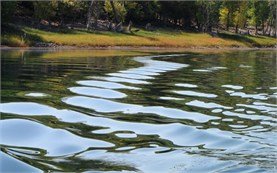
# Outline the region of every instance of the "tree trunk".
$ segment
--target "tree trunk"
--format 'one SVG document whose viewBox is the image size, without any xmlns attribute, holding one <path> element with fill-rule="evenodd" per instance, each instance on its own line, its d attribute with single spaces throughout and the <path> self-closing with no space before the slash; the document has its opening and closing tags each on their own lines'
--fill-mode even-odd
<svg viewBox="0 0 277 173">
<path fill-rule="evenodd" d="M 92 12 L 93 6 L 95 1 L 93 0 L 91 0 L 90 5 L 88 10 L 87 19 L 87 29 L 90 29 L 91 28 L 91 24 Z"/>
<path fill-rule="evenodd" d="M 227 18 L 226 29 L 228 32 L 229 29 L 230 21 L 229 17 L 230 19 L 230 12 L 228 10 Z"/>
<path fill-rule="evenodd" d="M 206 28 L 206 32 L 211 33 L 212 33 L 212 22 L 210 17 L 211 9 L 209 7 L 205 7 L 207 8 L 206 11 L 206 17 L 207 15 L 206 22 L 207 22 L 206 25 L 205 30 Z"/>
<path fill-rule="evenodd" d="M 263 35 L 265 35 L 264 24 L 263 20 L 262 22 L 262 31 Z"/>
<path fill-rule="evenodd" d="M 200 23 L 197 17 L 195 19 L 197 28 L 198 30 L 199 33 L 200 31 Z M 196 10 L 194 15 L 197 16 L 197 13 Z M 184 19 L 185 21 L 185 18 Z"/>
<path fill-rule="evenodd" d="M 267 34 L 269 29 L 269 22 L 271 21 L 268 21 L 266 25 L 265 32 L 265 34 Z"/>
<path fill-rule="evenodd" d="M 236 24 L 235 29 L 235 33 L 238 33 L 238 24 Z"/>
<path fill-rule="evenodd" d="M 272 35 L 271 34 L 271 30 L 273 23 L 273 21 L 271 20 L 269 20 L 268 24 L 267 28 L 268 27 L 267 33 L 268 31 L 268 36 Z"/>
<path fill-rule="evenodd" d="M 90 2 L 89 10 L 88 8 L 87 23 L 87 28 L 88 30 L 92 28 L 96 29 L 98 26 L 98 20 L 99 12 L 98 1 L 92 0 Z M 92 19 L 94 19 L 94 20 L 92 24 Z M 93 27 L 92 25 L 93 24 Z"/>
<path fill-rule="evenodd" d="M 271 26 L 269 26 L 268 36 L 271 36 Z"/>
<path fill-rule="evenodd" d="M 114 15 L 114 19 L 116 23 L 119 23 L 120 21 L 116 8 L 115 8 L 113 0 L 110 0 L 110 1 Z"/>
<path fill-rule="evenodd" d="M 256 27 L 258 27 L 256 23 L 255 26 L 255 35 L 258 35 L 258 28 Z"/>
<path fill-rule="evenodd" d="M 197 17 L 196 19 L 195 22 L 196 20 L 196 25 L 198 30 L 198 32 L 200 27 Z"/>
<path fill-rule="evenodd" d="M 64 23 L 64 20 L 62 16 L 60 22 L 60 27 L 63 27 Z"/>
<path fill-rule="evenodd" d="M 98 26 L 98 22 L 99 12 L 99 3 L 100 2 L 96 1 L 93 9 L 94 23 L 93 23 L 95 30 Z"/>
<path fill-rule="evenodd" d="M 127 32 L 128 30 L 131 34 L 132 30 L 131 32 L 132 26 L 132 21 L 129 21 L 128 27 L 127 28 Z"/>
</svg>

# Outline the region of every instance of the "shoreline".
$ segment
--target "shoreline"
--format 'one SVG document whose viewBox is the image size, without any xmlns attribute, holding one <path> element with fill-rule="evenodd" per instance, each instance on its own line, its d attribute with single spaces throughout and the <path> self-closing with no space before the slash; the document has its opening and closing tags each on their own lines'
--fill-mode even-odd
<svg viewBox="0 0 277 173">
<path fill-rule="evenodd" d="M 277 46 L 271 47 L 165 47 L 145 46 L 137 46 L 139 47 L 133 46 L 113 46 L 101 47 L 87 46 L 83 47 L 75 46 L 69 46 L 43 47 L 13 47 L 0 45 L 0 50 L 126 50 L 133 50 L 131 51 L 138 50 L 162 50 L 166 51 L 167 50 L 178 51 L 182 51 L 201 50 L 219 50 L 217 51 L 224 50 L 277 50 Z"/>
</svg>

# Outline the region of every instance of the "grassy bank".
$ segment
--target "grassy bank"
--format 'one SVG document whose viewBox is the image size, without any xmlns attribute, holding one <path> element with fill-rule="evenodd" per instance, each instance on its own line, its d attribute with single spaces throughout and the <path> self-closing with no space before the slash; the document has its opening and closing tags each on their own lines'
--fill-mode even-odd
<svg viewBox="0 0 277 173">
<path fill-rule="evenodd" d="M 140 47 L 140 46 L 159 47 L 178 47 L 182 48 L 201 47 L 207 47 L 211 48 L 216 47 L 272 47 L 276 45 L 276 39 L 268 37 L 260 36 L 255 37 L 251 36 L 238 35 L 230 33 L 221 33 L 216 37 L 212 37 L 211 35 L 203 33 L 192 33 L 173 30 L 164 30 L 162 29 L 154 31 L 149 31 L 141 30 L 132 34 L 127 34 L 111 32 L 90 32 L 78 30 L 47 31 L 26 27 L 15 28 L 10 26 L 1 36 L 1 45 L 4 45 L 14 47 L 26 47 L 39 45 L 36 43 L 54 43 L 54 45 L 63 46 L 93 47 L 123 46 Z"/>
</svg>

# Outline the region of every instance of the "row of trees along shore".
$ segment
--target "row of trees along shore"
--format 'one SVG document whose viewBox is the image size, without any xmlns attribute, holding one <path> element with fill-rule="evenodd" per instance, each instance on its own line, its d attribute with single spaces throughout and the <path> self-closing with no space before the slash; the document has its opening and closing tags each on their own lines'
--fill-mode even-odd
<svg viewBox="0 0 277 173">
<path fill-rule="evenodd" d="M 219 30 L 225 30 L 240 34 L 263 35 L 276 37 L 276 0 L 266 0 L 260 1 L 256 0 L 242 1 L 231 1 L 227 0 L 219 1 L 206 1 L 202 0 L 190 1 L 115 1 L 111 0 L 101 1 L 92 0 L 88 1 L 66 0 L 61 1 L 55 0 L 51 1 L 1 1 L 1 7 L 2 23 L 12 23 L 13 19 L 18 18 L 23 18 L 26 23 L 32 24 L 37 27 L 41 27 L 45 25 L 58 28 L 64 27 L 73 28 L 81 28 L 91 30 L 107 30 L 119 32 L 132 32 L 132 26 L 143 27 L 149 30 L 159 27 L 177 28 L 182 30 L 213 33 Z"/>
</svg>

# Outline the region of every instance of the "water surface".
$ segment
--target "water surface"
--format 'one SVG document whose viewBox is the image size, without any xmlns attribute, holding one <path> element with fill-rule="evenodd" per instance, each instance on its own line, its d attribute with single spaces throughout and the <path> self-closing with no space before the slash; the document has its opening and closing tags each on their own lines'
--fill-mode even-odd
<svg viewBox="0 0 277 173">
<path fill-rule="evenodd" d="M 1 64 L 1 119 L 0 123 L 1 139 L 1 172 L 41 172 L 45 171 L 80 172 L 122 171 L 133 172 L 276 172 L 276 157 L 277 135 L 276 128 L 277 118 L 276 51 L 237 51 L 222 53 L 187 53 L 177 54 L 132 56 L 124 57 L 116 54 L 111 57 L 95 57 L 94 52 L 82 56 L 81 50 L 75 58 L 76 52 L 71 57 L 69 53 L 58 52 L 59 57 L 55 57 L 55 51 L 2 51 Z"/>
</svg>

